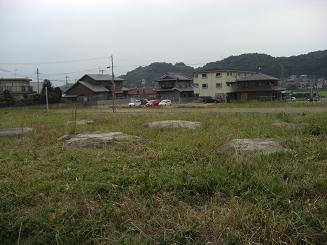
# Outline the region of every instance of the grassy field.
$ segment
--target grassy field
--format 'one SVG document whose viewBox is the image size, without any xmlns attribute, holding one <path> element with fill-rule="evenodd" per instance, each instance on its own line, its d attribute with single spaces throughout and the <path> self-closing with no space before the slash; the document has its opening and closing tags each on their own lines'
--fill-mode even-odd
<svg viewBox="0 0 327 245">
<path fill-rule="evenodd" d="M 323 90 L 319 91 L 320 96 L 324 96 L 327 97 L 327 90 Z"/>
<path fill-rule="evenodd" d="M 77 113 L 78 119 L 95 119 L 95 125 L 78 126 L 76 132 L 95 131 L 119 131 L 143 137 L 145 141 L 124 145 L 117 145 L 102 149 L 65 149 L 57 139 L 61 135 L 73 132 L 72 126 L 67 126 L 66 121 L 73 119 L 73 109 L 52 110 L 47 114 L 42 110 L 0 109 L 0 128 L 13 127 L 32 127 L 36 130 L 30 136 L 19 138 L 0 138 L 0 244 L 117 244 L 249 244 L 327 244 L 327 114 L 323 112 L 310 113 L 310 106 L 305 106 L 287 105 L 287 108 L 305 108 L 304 112 L 288 113 L 251 113 L 243 112 L 217 113 L 221 105 L 211 106 L 208 110 L 198 109 L 174 109 L 162 110 L 158 113 L 113 114 L 99 109 L 80 109 Z M 284 154 L 240 156 L 216 154 L 216 148 L 233 138 L 257 138 L 278 138 L 289 151 Z M 144 129 L 142 123 L 166 119 L 177 119 L 199 121 L 204 125 L 198 130 L 178 129 L 162 130 Z M 280 121 L 295 122 L 306 122 L 310 124 L 307 130 L 283 130 L 272 128 L 271 123 Z M 248 108 L 243 103 L 239 108 Z M 248 104 L 252 109 L 257 106 Z M 312 108 L 325 106 L 321 104 Z"/>
</svg>

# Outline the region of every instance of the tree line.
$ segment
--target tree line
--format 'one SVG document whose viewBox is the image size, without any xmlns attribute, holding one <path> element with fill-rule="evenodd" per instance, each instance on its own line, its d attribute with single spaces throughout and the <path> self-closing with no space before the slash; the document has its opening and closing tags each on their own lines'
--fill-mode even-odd
<svg viewBox="0 0 327 245">
<path fill-rule="evenodd" d="M 57 103 L 61 102 L 62 94 L 61 89 L 58 87 L 54 87 L 50 81 L 46 79 L 47 80 L 44 80 L 42 88 L 40 94 L 34 94 L 30 96 L 24 96 L 24 98 L 20 99 L 15 98 L 10 92 L 9 90 L 4 90 L 3 94 L 0 97 L 0 107 L 17 106 L 27 105 L 40 104 L 45 104 L 46 100 L 46 89 L 47 87 L 48 95 L 48 101 L 51 105 L 53 103 Z"/>
</svg>

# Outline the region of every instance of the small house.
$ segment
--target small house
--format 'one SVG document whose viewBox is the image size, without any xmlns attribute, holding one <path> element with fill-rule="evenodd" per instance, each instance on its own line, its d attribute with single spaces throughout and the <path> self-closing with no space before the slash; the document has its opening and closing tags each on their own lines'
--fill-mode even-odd
<svg viewBox="0 0 327 245">
<path fill-rule="evenodd" d="M 100 100 L 104 100 L 111 99 L 113 90 L 112 81 L 112 75 L 91 74 L 87 74 L 82 77 L 65 92 L 65 97 L 70 97 L 83 102 Z M 117 98 L 123 96 L 123 79 L 119 78 L 115 78 L 114 80 L 115 90 L 115 94 Z"/>
<path fill-rule="evenodd" d="M 160 99 L 169 99 L 175 102 L 183 102 L 192 101 L 194 96 L 193 83 L 193 82 L 192 78 L 190 78 L 184 75 L 180 74 L 168 73 L 160 78 L 160 79 L 155 81 L 158 83 L 158 87 L 156 91 L 157 98 Z"/>
</svg>

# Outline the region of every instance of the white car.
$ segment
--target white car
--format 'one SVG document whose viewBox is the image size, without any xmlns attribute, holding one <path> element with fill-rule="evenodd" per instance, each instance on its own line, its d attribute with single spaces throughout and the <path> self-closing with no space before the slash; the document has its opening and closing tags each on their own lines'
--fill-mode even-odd
<svg viewBox="0 0 327 245">
<path fill-rule="evenodd" d="M 296 101 L 296 97 L 289 96 L 291 97 L 287 97 L 286 100 L 286 101 L 291 102 L 295 102 Z"/>
<path fill-rule="evenodd" d="M 133 102 L 131 102 L 127 105 L 130 107 L 137 107 L 141 106 L 142 102 L 141 104 L 141 100 L 136 100 Z"/>
<path fill-rule="evenodd" d="M 169 100 L 162 100 L 159 104 L 159 106 L 170 106 L 171 105 L 171 101 Z"/>
</svg>

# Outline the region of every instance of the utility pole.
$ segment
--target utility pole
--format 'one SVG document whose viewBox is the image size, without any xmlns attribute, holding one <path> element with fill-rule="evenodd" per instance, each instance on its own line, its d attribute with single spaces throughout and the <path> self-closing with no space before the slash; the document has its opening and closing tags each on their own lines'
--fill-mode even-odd
<svg viewBox="0 0 327 245">
<path fill-rule="evenodd" d="M 37 77 L 37 93 L 39 94 L 40 93 L 39 88 L 39 72 L 38 67 L 36 71 Z"/>
<path fill-rule="evenodd" d="M 106 67 L 109 68 L 107 69 L 111 68 L 112 76 L 111 80 L 112 86 L 111 88 L 112 92 L 112 109 L 114 114 L 116 112 L 115 103 L 115 84 L 114 77 L 113 62 L 113 57 L 111 54 L 111 66 Z"/>
<path fill-rule="evenodd" d="M 68 86 L 68 79 L 67 81 L 68 77 L 67 75 L 65 76 L 66 82 L 66 86 Z"/>
<path fill-rule="evenodd" d="M 116 112 L 115 103 L 115 88 L 114 73 L 113 59 L 113 55 L 111 55 L 111 61 L 112 77 L 112 99 L 113 113 Z"/>
<path fill-rule="evenodd" d="M 48 103 L 48 92 L 47 87 L 45 87 L 45 91 L 46 101 L 46 112 L 50 111 L 49 110 Z"/>
</svg>

